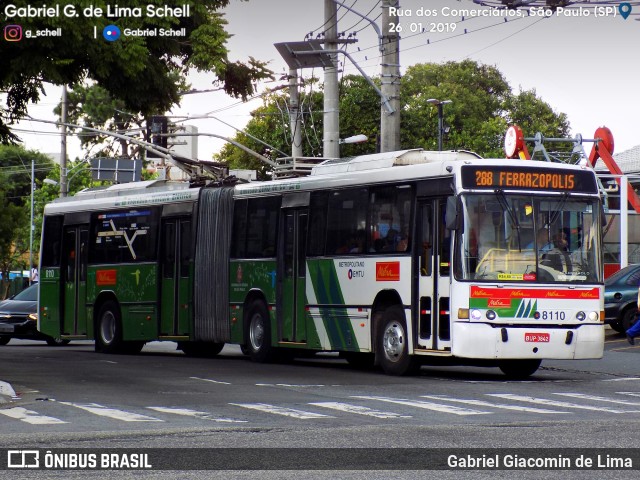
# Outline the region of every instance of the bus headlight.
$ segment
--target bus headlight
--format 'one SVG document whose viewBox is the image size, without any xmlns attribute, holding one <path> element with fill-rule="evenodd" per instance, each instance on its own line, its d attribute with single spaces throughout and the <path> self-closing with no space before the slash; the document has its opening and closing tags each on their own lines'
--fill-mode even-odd
<svg viewBox="0 0 640 480">
<path fill-rule="evenodd" d="M 581 311 L 578 311 L 576 315 L 576 319 L 580 321 L 584 321 L 586 317 L 586 316 L 585 312 Z"/>
<path fill-rule="evenodd" d="M 589 313 L 588 316 L 589 321 L 594 321 L 594 322 L 598 320 L 599 316 L 597 312 L 592 311 L 592 312 Z"/>
<path fill-rule="evenodd" d="M 492 310 L 488 310 L 486 313 L 486 316 L 488 320 L 494 320 L 497 316 L 496 312 Z"/>
<path fill-rule="evenodd" d="M 481 311 L 477 309 L 473 309 L 472 311 L 471 309 L 470 316 L 471 320 L 477 321 L 481 320 L 482 316 L 482 315 Z"/>
</svg>

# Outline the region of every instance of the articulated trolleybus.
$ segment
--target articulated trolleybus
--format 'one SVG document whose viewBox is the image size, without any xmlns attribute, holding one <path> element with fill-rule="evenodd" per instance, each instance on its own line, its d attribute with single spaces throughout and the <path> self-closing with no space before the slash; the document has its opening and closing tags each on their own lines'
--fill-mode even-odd
<svg viewBox="0 0 640 480">
<path fill-rule="evenodd" d="M 308 176 L 225 186 L 191 187 L 188 182 L 151 181 L 118 185 L 57 200 L 46 207 L 42 241 L 39 328 L 44 334 L 65 339 L 95 339 L 97 352 L 139 351 L 147 340 L 174 340 L 186 354 L 215 356 L 226 342 L 238 344 L 254 361 L 265 362 L 284 353 L 337 352 L 352 364 L 378 365 L 389 374 L 407 374 L 423 363 L 480 365 L 498 367 L 509 376 L 522 378 L 534 374 L 543 359 L 591 359 L 603 356 L 603 278 L 601 258 L 601 200 L 594 170 L 586 167 L 537 161 L 488 160 L 467 152 L 432 152 L 410 150 L 322 162 Z"/>
</svg>

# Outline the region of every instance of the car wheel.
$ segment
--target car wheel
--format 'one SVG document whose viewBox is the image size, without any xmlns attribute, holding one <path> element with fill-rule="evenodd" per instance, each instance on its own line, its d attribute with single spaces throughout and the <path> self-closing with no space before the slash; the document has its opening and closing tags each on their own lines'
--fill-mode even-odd
<svg viewBox="0 0 640 480">
<path fill-rule="evenodd" d="M 624 330 L 622 325 L 621 322 L 617 321 L 613 321 L 609 323 L 609 326 L 615 331 L 619 333 L 624 333 Z"/>
<path fill-rule="evenodd" d="M 10 342 L 11 338 L 10 336 L 0 336 L 0 346 L 2 346 L 6 345 Z"/>
<path fill-rule="evenodd" d="M 47 345 L 52 346 L 62 346 L 66 345 L 70 343 L 70 340 L 62 339 L 58 337 L 57 338 L 51 337 L 50 337 L 46 339 L 46 341 Z"/>
<path fill-rule="evenodd" d="M 637 308 L 627 308 L 623 314 L 620 322 L 624 332 L 626 332 L 631 326 L 635 324 L 637 320 L 638 314 Z"/>
</svg>

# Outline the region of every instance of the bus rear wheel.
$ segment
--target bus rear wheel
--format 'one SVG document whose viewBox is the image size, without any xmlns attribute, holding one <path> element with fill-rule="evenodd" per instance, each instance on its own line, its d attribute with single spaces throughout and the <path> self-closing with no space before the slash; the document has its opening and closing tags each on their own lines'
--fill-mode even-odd
<svg viewBox="0 0 640 480">
<path fill-rule="evenodd" d="M 387 309 L 383 312 L 377 325 L 378 329 L 376 337 L 377 346 L 376 351 L 377 363 L 381 366 L 385 373 L 392 375 L 406 375 L 415 373 L 420 366 L 415 357 L 409 355 L 408 337 L 404 312 L 401 307 L 396 306 Z"/>
<path fill-rule="evenodd" d="M 120 353 L 124 348 L 124 343 L 122 339 L 122 328 L 120 312 L 117 303 L 113 301 L 107 301 L 100 308 L 96 323 L 95 347 L 96 351 L 103 353 Z"/>
<path fill-rule="evenodd" d="M 274 349 L 271 344 L 271 337 L 270 318 L 265 303 L 259 300 L 255 300 L 250 306 L 247 312 L 245 334 L 245 343 L 252 361 L 263 363 L 272 360 L 274 353 Z"/>
<path fill-rule="evenodd" d="M 502 361 L 499 365 L 500 370 L 508 377 L 515 380 L 525 379 L 532 375 L 537 371 L 541 364 L 541 360 L 534 360 L 508 360 Z"/>
</svg>

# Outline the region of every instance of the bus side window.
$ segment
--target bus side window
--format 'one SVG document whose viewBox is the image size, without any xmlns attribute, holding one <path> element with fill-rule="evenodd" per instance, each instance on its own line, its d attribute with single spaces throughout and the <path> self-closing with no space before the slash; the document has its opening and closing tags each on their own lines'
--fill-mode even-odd
<svg viewBox="0 0 640 480">
<path fill-rule="evenodd" d="M 433 252 L 432 247 L 433 243 L 432 234 L 432 204 L 426 204 L 422 206 L 422 233 L 419 246 L 420 258 L 420 271 L 422 276 L 430 276 L 432 273 L 432 262 L 433 264 L 432 256 Z"/>
</svg>

